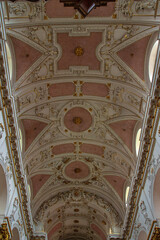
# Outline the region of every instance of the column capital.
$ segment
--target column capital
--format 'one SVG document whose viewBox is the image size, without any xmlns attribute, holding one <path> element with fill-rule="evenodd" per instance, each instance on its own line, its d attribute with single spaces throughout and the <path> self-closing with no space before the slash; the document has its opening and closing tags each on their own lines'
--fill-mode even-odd
<svg viewBox="0 0 160 240">
<path fill-rule="evenodd" d="M 7 223 L 2 223 L 0 226 L 0 240 L 11 240 L 10 234 L 9 231 Z"/>
</svg>

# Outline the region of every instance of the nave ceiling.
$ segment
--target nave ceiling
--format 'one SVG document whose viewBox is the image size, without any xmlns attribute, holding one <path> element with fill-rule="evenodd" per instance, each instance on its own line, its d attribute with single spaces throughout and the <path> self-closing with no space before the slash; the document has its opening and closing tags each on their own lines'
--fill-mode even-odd
<svg viewBox="0 0 160 240">
<path fill-rule="evenodd" d="M 105 7 L 100 7 L 92 11 L 86 19 L 81 18 L 80 14 L 72 8 L 66 8 L 57 0 L 51 0 L 46 2 L 41 1 L 37 3 L 22 2 L 8 3 L 8 12 L 10 18 L 7 22 L 7 28 L 8 42 L 13 60 L 12 87 L 16 102 L 18 120 L 22 135 L 22 143 L 23 162 L 31 192 L 31 205 L 33 217 L 36 226 L 47 232 L 49 239 L 101 239 L 105 240 L 108 234 L 120 234 L 122 228 L 126 209 L 125 200 L 125 188 L 130 185 L 136 167 L 136 156 L 135 145 L 136 133 L 140 127 L 144 114 L 146 101 L 150 86 L 147 67 L 150 49 L 156 38 L 157 25 L 145 23 L 143 15 L 146 11 L 154 15 L 154 8 L 145 6 L 143 10 L 139 1 L 135 1 L 130 13 L 125 12 L 125 4 L 110 3 Z M 138 17 L 142 24 L 135 24 Z"/>
</svg>

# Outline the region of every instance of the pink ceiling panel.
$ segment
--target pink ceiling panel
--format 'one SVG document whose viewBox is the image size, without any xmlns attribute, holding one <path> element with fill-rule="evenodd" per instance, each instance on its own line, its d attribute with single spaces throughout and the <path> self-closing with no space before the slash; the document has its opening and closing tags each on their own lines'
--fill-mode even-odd
<svg viewBox="0 0 160 240">
<path fill-rule="evenodd" d="M 150 40 L 150 36 L 148 36 L 144 38 L 137 41 L 130 45 L 125 48 L 124 48 L 117 53 L 120 58 L 143 80 L 144 80 L 144 68 L 145 56 L 149 40 Z"/>
<path fill-rule="evenodd" d="M 121 121 L 113 123 L 109 125 L 115 132 L 123 141 L 128 147 L 132 153 L 132 147 L 133 133 L 136 122 L 136 120 L 123 120 L 125 121 Z"/>
<path fill-rule="evenodd" d="M 66 83 L 59 83 L 53 84 L 49 87 L 48 92 L 48 94 L 52 97 L 57 97 L 62 96 L 73 95 L 75 91 L 75 85 L 73 83 L 69 83 L 70 82 Z"/>
<path fill-rule="evenodd" d="M 49 179 L 50 175 L 39 174 L 39 175 L 34 176 L 31 178 L 32 182 L 33 192 L 33 197 L 35 197 L 35 196 L 40 189 L 43 185 L 44 183 L 45 185 L 45 182 Z"/>
<path fill-rule="evenodd" d="M 107 85 L 106 84 L 94 83 L 87 83 L 89 82 L 85 83 L 82 86 L 82 91 L 83 95 L 95 96 L 104 97 L 108 96 L 109 94 L 109 89 Z"/>
<path fill-rule="evenodd" d="M 46 123 L 35 120 L 27 119 L 23 119 L 22 122 L 24 127 L 25 135 L 25 150 L 27 150 L 27 149 L 33 141 L 38 135 L 47 125 Z"/>
<path fill-rule="evenodd" d="M 77 37 L 69 36 L 68 33 L 58 33 L 57 36 L 57 43 L 61 45 L 62 51 L 62 55 L 59 61 L 58 62 L 58 70 L 62 70 L 69 69 L 70 66 L 88 66 L 90 70 L 100 70 L 100 62 L 97 58 L 96 55 L 96 50 L 97 46 L 101 43 L 102 39 L 102 32 L 94 32 L 90 33 L 90 36 L 83 36 Z M 81 56 L 77 56 L 75 53 L 75 49 L 80 46 L 83 50 L 83 54 Z"/>
<path fill-rule="evenodd" d="M 80 148 L 81 152 L 93 154 L 102 156 L 104 152 L 104 151 L 103 147 L 91 144 L 84 144 L 86 143 L 82 144 Z"/>
<path fill-rule="evenodd" d="M 50 240 L 54 233 L 58 231 L 62 226 L 62 223 L 60 222 L 58 223 L 52 228 L 48 234 L 48 239 Z"/>
<path fill-rule="evenodd" d="M 124 178 L 117 176 L 112 175 L 109 175 L 105 176 L 105 178 L 112 186 L 117 192 L 123 201 L 123 191 L 125 180 Z"/>
<path fill-rule="evenodd" d="M 18 80 L 33 64 L 42 54 L 37 50 L 24 42 L 13 37 L 11 37 L 11 38 L 13 45 L 15 53 L 16 61 L 16 79 Z"/>
<path fill-rule="evenodd" d="M 53 146 L 52 153 L 56 155 L 61 154 L 74 152 L 75 148 L 74 144 L 70 143 L 66 144 L 64 144 L 58 145 L 54 147 Z"/>
<path fill-rule="evenodd" d="M 106 237 L 102 230 L 96 225 L 95 224 L 91 224 L 91 227 L 97 234 L 98 235 L 100 236 L 102 240 L 106 240 Z"/>
</svg>

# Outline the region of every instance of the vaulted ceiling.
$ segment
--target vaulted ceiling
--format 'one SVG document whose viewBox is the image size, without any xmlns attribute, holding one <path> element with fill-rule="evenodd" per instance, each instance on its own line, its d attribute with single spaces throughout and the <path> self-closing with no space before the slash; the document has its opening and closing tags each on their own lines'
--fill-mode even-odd
<svg viewBox="0 0 160 240">
<path fill-rule="evenodd" d="M 126 210 L 125 199 L 125 189 L 130 184 L 136 165 L 135 138 L 144 114 L 149 85 L 148 71 L 146 67 L 149 49 L 152 44 L 157 27 L 145 24 L 137 25 L 126 20 L 126 14 L 121 6 L 118 11 L 114 2 L 110 2 L 107 6 L 98 8 L 92 11 L 86 19 L 81 18 L 80 14 L 73 8 L 66 8 L 57 0 L 51 0 L 46 3 L 42 1 L 36 4 L 23 2 L 8 3 L 9 17 L 7 30 L 8 38 L 8 43 L 12 52 L 13 62 L 12 86 L 16 101 L 18 121 L 22 133 L 23 151 L 23 161 L 31 191 L 31 205 L 33 217 L 36 226 L 47 232 L 49 240 L 81 239 L 94 239 L 105 240 L 108 234 L 120 234 Z M 118 15 L 120 24 L 116 19 Z M 140 3 L 135 1 L 136 6 Z"/>
</svg>

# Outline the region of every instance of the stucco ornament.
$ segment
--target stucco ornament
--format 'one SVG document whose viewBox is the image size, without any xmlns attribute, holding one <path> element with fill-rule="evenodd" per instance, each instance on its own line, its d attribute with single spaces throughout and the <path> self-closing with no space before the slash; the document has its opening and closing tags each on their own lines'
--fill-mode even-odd
<svg viewBox="0 0 160 240">
<path fill-rule="evenodd" d="M 92 202 L 98 204 L 99 207 L 103 209 L 108 216 L 110 216 L 111 219 L 114 219 L 115 223 L 119 225 L 116 226 L 120 226 L 122 222 L 119 215 L 113 206 L 105 200 L 99 196 L 95 194 L 84 191 L 82 189 L 78 188 L 73 188 L 72 190 L 62 193 L 60 193 L 57 195 L 44 202 L 37 211 L 36 215 L 35 216 L 34 221 L 38 223 L 38 222 L 42 220 L 46 212 L 47 211 L 54 205 L 59 201 L 60 203 L 61 201 L 68 202 L 72 202 L 77 204 L 83 202 L 83 200 L 86 204 L 87 202 L 90 203 Z"/>
<path fill-rule="evenodd" d="M 146 226 L 149 228 L 150 228 L 152 221 L 149 216 L 146 205 L 144 201 L 141 201 L 140 206 L 141 212 L 144 217 Z"/>
<path fill-rule="evenodd" d="M 152 196 L 152 189 L 154 181 L 156 174 L 156 170 L 157 168 L 160 164 L 160 156 L 159 154 L 156 158 L 153 154 L 153 156 L 150 163 L 149 162 L 148 169 L 148 173 L 147 178 L 149 182 L 148 187 L 148 191 L 150 199 Z"/>
<path fill-rule="evenodd" d="M 76 100 L 74 101 L 69 103 L 63 107 L 59 113 L 58 118 L 60 119 L 61 123 L 59 129 L 63 135 L 65 135 L 69 137 L 77 138 L 78 137 L 79 138 L 83 136 L 84 137 L 87 135 L 92 134 L 96 131 L 95 122 L 95 118 L 97 115 L 97 113 L 95 109 L 90 103 L 83 101 Z M 81 116 L 76 114 L 80 114 L 78 113 L 78 109 L 82 109 L 83 113 L 83 118 L 80 123 L 81 124 L 75 124 L 79 122 L 76 122 L 73 120 L 78 116 L 80 117 Z M 90 121 L 90 123 L 88 126 L 88 122 Z M 67 116 L 68 112 L 69 114 L 67 118 Z M 71 130 L 72 128 L 76 130 Z"/>
<path fill-rule="evenodd" d="M 138 212 L 137 216 L 136 221 L 134 225 L 133 236 L 136 240 L 139 232 L 139 230 L 141 226 L 140 218 L 140 214 Z"/>
<path fill-rule="evenodd" d="M 151 11 L 155 10 L 156 4 L 156 0 L 149 0 L 139 1 L 135 2 L 130 0 L 122 0 L 124 1 L 120 1 L 120 12 L 126 17 L 133 17 L 135 13 L 136 14 L 137 14 L 141 12 L 143 16 L 144 12 Z"/>
<path fill-rule="evenodd" d="M 0 123 L 0 140 L 2 137 L 2 135 L 4 131 L 4 128 L 2 123 Z"/>
<path fill-rule="evenodd" d="M 13 202 L 12 210 L 11 214 L 9 218 L 10 220 L 10 224 L 12 224 L 15 220 L 15 214 L 18 209 L 19 205 L 19 203 L 18 198 L 15 198 Z"/>
<path fill-rule="evenodd" d="M 0 225 L 0 239 L 7 240 L 11 240 L 11 238 L 9 232 L 8 227 L 6 223 L 4 223 Z"/>
<path fill-rule="evenodd" d="M 120 2 L 120 10 L 124 16 L 128 17 L 132 17 L 133 13 L 132 8 L 131 10 L 132 4 L 133 4 L 131 0 L 124 0 Z"/>
<path fill-rule="evenodd" d="M 24 3 L 17 3 L 15 4 L 9 4 L 9 12 L 12 16 L 14 14 L 18 16 L 22 16 L 26 14 L 27 10 L 27 5 Z"/>
<path fill-rule="evenodd" d="M 145 10 L 145 9 L 150 10 L 155 10 L 156 4 L 156 0 L 146 0 L 144 1 L 136 2 L 135 9 L 136 11 Z"/>
<path fill-rule="evenodd" d="M 24 2 L 18 2 L 14 1 L 16 2 L 9 2 L 8 4 L 9 8 L 9 12 L 12 17 L 20 17 L 22 16 L 30 19 L 31 20 L 35 18 L 40 17 L 40 13 L 42 12 L 43 4 L 41 4 L 38 2 L 34 2 L 32 3 L 28 1 Z"/>
<path fill-rule="evenodd" d="M 10 25 L 13 19 L 13 28 L 6 28 L 12 39 L 19 39 L 13 43 L 16 53 L 16 42 L 26 46 L 26 50 L 33 52 L 34 49 L 39 52 L 38 58 L 23 71 L 19 68 L 22 74 L 13 84 L 17 101 L 17 116 L 23 125 L 22 130 L 23 139 L 26 145 L 23 149 L 23 161 L 27 174 L 27 178 L 31 184 L 32 197 L 31 202 L 33 216 L 35 220 L 41 227 L 48 234 L 59 221 L 63 227 L 49 238 L 64 240 L 71 236 L 68 232 L 69 228 L 66 223 L 70 222 L 70 227 L 76 240 L 80 237 L 74 230 L 82 231 L 84 226 L 86 239 L 99 239 L 95 232 L 91 233 L 91 224 L 95 221 L 104 232 L 105 238 L 112 232 L 116 232 L 115 228 L 120 226 L 125 214 L 125 205 L 123 201 L 123 191 L 126 185 L 130 180 L 136 165 L 136 158 L 134 154 L 134 143 L 129 148 L 127 144 L 129 140 L 134 140 L 135 123 L 143 118 L 148 90 L 145 81 L 139 77 L 134 70 L 133 65 L 121 58 L 119 52 L 129 48 L 129 57 L 143 60 L 145 59 L 136 57 L 136 52 L 132 51 L 134 45 L 140 40 L 145 41 L 157 28 L 144 20 L 136 27 L 136 21 L 131 19 L 125 26 L 125 18 L 135 17 L 135 6 L 137 2 L 137 12 L 146 10 L 148 5 L 143 4 L 139 7 L 137 1 L 116 1 L 117 20 L 104 16 L 102 21 L 106 20 L 109 24 L 101 24 L 101 19 L 96 17 L 76 21 L 73 16 L 69 17 L 70 24 L 66 24 L 67 18 L 53 17 L 47 17 L 47 6 L 55 0 L 47 1 L 45 11 L 43 8 L 44 0 L 32 5 L 23 1 L 21 5 L 15 10 L 14 6 L 9 3 L 11 20 L 6 23 Z M 25 178 L 20 173 L 19 155 L 14 148 L 16 174 L 19 183 L 23 183 L 20 190 L 25 193 Z M 60 69 L 60 61 L 69 49 L 69 43 L 66 48 L 65 41 L 60 41 L 65 34 L 71 43 L 72 38 L 77 41 L 77 45 L 70 49 L 63 60 L 67 62 Z M 93 42 L 95 45 L 88 54 L 93 53 L 94 57 L 91 61 L 78 63 L 70 60 L 83 58 Z M 30 224 L 27 231 L 32 231 L 29 216 L 25 208 L 30 207 L 30 200 L 27 204 L 27 195 L 23 194 L 24 215 Z M 74 51 L 76 46 L 82 46 L 82 39 L 86 39 L 86 44 L 83 48 L 85 52 L 75 55 Z M 148 223 L 148 217 L 145 211 L 145 207 L 141 205 L 142 218 L 146 219 L 146 226 Z M 20 61 L 20 66 L 24 68 L 23 63 L 28 61 L 21 61 L 21 57 L 17 55 L 16 64 Z M 31 131 L 28 127 L 34 120 L 36 127 Z M 15 202 L 12 215 L 18 215 Z M 76 222 L 72 222 L 78 216 L 79 223 L 77 229 L 75 229 Z M 120 182 L 115 180 L 119 178 L 124 182 L 120 188 Z M 96 33 L 99 43 L 95 42 L 96 37 L 91 38 Z M 84 215 L 80 212 L 79 207 L 84 210 Z M 96 25 L 90 24 L 94 20 Z M 139 221 L 135 229 L 139 227 Z M 63 8 L 63 3 L 59 6 Z M 35 21 L 39 25 L 34 25 Z M 30 124 L 25 125 L 25 121 Z M 86 218 L 88 222 L 85 226 Z M 120 229 L 116 230 L 120 234 Z M 124 128 L 125 123 L 128 127 Z M 26 7 L 22 8 L 24 3 Z M 97 61 L 97 70 L 95 67 Z"/>
</svg>

